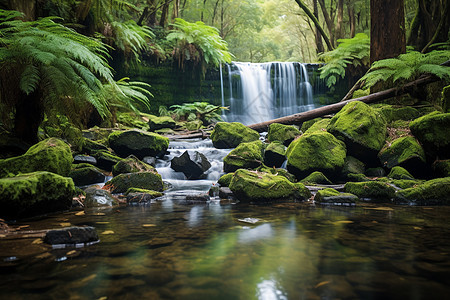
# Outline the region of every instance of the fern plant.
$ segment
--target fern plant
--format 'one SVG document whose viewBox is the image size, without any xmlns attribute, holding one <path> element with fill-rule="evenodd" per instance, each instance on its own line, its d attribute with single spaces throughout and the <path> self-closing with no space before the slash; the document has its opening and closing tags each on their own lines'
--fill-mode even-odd
<svg viewBox="0 0 450 300">
<path fill-rule="evenodd" d="M 116 85 L 106 84 L 104 85 L 101 94 L 98 96 L 109 100 L 109 105 L 119 108 L 125 108 L 130 109 L 137 113 L 142 110 L 146 110 L 150 109 L 149 97 L 153 97 L 150 91 L 151 86 L 147 83 L 136 81 L 128 81 L 131 79 L 127 78 L 123 78 L 116 82 L 115 81 Z M 118 87 L 119 93 L 117 90 Z"/>
<path fill-rule="evenodd" d="M 187 121 L 201 120 L 205 125 L 222 120 L 221 116 L 217 113 L 220 111 L 228 108 L 219 106 L 213 105 L 207 102 L 196 102 L 192 103 L 185 103 L 181 105 L 172 105 L 169 110 L 176 120 Z"/>
<path fill-rule="evenodd" d="M 440 64 L 446 61 L 450 60 L 450 50 L 437 51 L 437 50 L 424 54 L 416 51 L 412 51 L 401 55 L 397 58 L 386 59 L 374 62 L 367 74 L 362 77 L 361 80 L 366 82 L 364 88 L 369 88 L 380 82 L 385 82 L 389 85 L 400 84 L 417 79 L 417 78 L 423 74 L 431 74 L 438 77 L 446 82 L 450 82 L 450 68 L 446 66 L 441 66 Z"/>
<path fill-rule="evenodd" d="M 324 53 L 319 56 L 319 59 L 326 64 L 319 69 L 320 73 L 320 78 L 326 80 L 326 84 L 330 89 L 334 86 L 339 78 L 344 78 L 347 70 L 350 66 L 354 69 L 361 69 L 362 74 L 369 67 L 370 59 L 369 60 L 370 50 L 370 39 L 365 33 L 357 33 L 354 38 L 348 39 L 338 39 L 339 45 L 335 50 Z"/>
</svg>

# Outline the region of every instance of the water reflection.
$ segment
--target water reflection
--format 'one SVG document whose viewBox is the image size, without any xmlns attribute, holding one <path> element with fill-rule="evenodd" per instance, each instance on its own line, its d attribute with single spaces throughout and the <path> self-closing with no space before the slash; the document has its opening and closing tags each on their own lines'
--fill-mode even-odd
<svg viewBox="0 0 450 300">
<path fill-rule="evenodd" d="M 262 300 L 287 300 L 288 298 L 282 291 L 278 289 L 277 282 L 273 279 L 267 279 L 269 280 L 264 280 L 257 285 L 257 291 L 256 295 L 257 299 Z"/>
<path fill-rule="evenodd" d="M 255 241 L 272 237 L 274 233 L 271 225 L 267 223 L 267 224 L 260 225 L 255 227 L 256 228 L 251 228 L 247 226 L 244 226 L 242 231 L 239 234 L 238 241 L 241 243 L 250 243 Z"/>
</svg>

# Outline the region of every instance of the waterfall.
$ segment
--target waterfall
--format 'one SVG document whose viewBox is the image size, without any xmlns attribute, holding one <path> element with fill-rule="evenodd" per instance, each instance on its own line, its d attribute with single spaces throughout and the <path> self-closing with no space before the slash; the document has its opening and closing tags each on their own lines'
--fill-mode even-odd
<svg viewBox="0 0 450 300">
<path fill-rule="evenodd" d="M 229 111 L 225 112 L 223 116 L 225 121 L 234 122 L 240 122 L 246 125 L 266 121 L 271 119 L 309 110 L 314 108 L 312 87 L 308 79 L 308 74 L 305 64 L 284 62 L 254 63 L 233 62 L 227 65 L 228 73 L 229 89 L 228 91 L 229 97 L 222 102 L 229 106 Z M 223 75 L 221 78 L 222 93 L 224 96 L 223 85 Z"/>
</svg>

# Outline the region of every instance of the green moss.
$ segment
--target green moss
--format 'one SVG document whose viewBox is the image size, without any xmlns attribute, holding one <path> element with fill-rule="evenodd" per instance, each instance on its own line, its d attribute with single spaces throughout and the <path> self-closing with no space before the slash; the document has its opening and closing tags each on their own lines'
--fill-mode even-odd
<svg viewBox="0 0 450 300">
<path fill-rule="evenodd" d="M 399 166 L 394 166 L 396 167 L 393 167 L 388 175 L 389 178 L 396 179 L 414 180 L 414 177 L 405 169 Z"/>
<path fill-rule="evenodd" d="M 342 171 L 342 177 L 346 178 L 350 174 L 364 174 L 365 170 L 365 164 L 359 160 L 351 156 L 347 156 L 345 159 L 344 164 Z"/>
<path fill-rule="evenodd" d="M 193 120 L 195 121 L 191 121 L 183 123 L 184 127 L 188 130 L 191 131 L 195 131 L 201 129 L 203 126 L 203 122 L 200 120 Z"/>
<path fill-rule="evenodd" d="M 98 151 L 103 150 L 107 151 L 108 149 L 105 145 L 98 142 L 87 139 L 84 139 L 84 142 L 82 151 L 89 154 L 92 154 Z"/>
<path fill-rule="evenodd" d="M 395 189 L 387 183 L 376 181 L 368 181 L 366 182 L 349 182 L 345 184 L 344 189 L 345 192 L 353 194 L 361 198 L 367 198 L 378 201 L 389 202 L 394 197 L 395 193 Z"/>
<path fill-rule="evenodd" d="M 322 173 L 317 171 L 312 173 L 311 174 L 299 182 L 301 182 L 305 184 L 332 184 L 332 182 Z"/>
<path fill-rule="evenodd" d="M 219 178 L 218 183 L 219 183 L 221 187 L 229 187 L 230 184 L 233 176 L 234 175 L 234 171 L 233 173 L 228 173 L 224 175 Z"/>
<path fill-rule="evenodd" d="M 0 178 L 6 177 L 12 175 L 16 175 L 20 173 L 27 173 L 37 171 L 47 171 L 64 176 L 67 176 L 70 172 L 73 159 L 71 151 L 68 145 L 58 138 L 50 138 L 36 144 L 29 148 L 27 152 L 21 156 L 0 160 Z"/>
<path fill-rule="evenodd" d="M 346 156 L 346 149 L 344 144 L 328 132 L 317 132 L 305 135 L 304 135 L 292 142 L 288 148 L 286 155 L 288 160 L 287 165 L 287 169 L 299 179 L 301 179 L 315 171 L 319 171 L 323 173 L 328 177 L 331 177 L 340 172 L 344 164 L 344 160 Z"/>
<path fill-rule="evenodd" d="M 443 112 L 448 113 L 450 112 L 450 85 L 449 85 L 445 87 L 444 88 L 442 92 L 442 96 L 441 105 Z"/>
<path fill-rule="evenodd" d="M 327 127 L 329 124 L 331 119 L 322 119 L 316 122 L 305 131 L 304 130 L 304 134 L 309 134 L 315 132 L 326 131 Z"/>
<path fill-rule="evenodd" d="M 403 190 L 397 191 L 396 196 L 396 203 L 413 203 L 417 205 L 450 205 L 450 177 L 445 177 L 431 180 L 417 186 Z"/>
<path fill-rule="evenodd" d="M 126 192 L 130 188 L 139 188 L 152 190 L 159 191 L 163 191 L 163 184 L 161 176 L 155 172 L 141 172 L 139 173 L 130 173 L 120 174 L 109 181 L 104 185 L 110 187 L 111 193 L 122 193 Z"/>
<path fill-rule="evenodd" d="M 72 166 L 71 170 L 73 170 L 89 167 L 95 167 L 94 165 L 87 163 L 80 163 L 78 164 L 72 164 Z"/>
<path fill-rule="evenodd" d="M 303 122 L 301 128 L 301 132 L 305 132 L 315 123 L 323 119 L 321 118 L 317 118 Z"/>
<path fill-rule="evenodd" d="M 339 203 L 340 205 L 345 204 L 349 205 L 350 204 L 354 204 L 358 199 L 358 197 L 352 194 L 348 193 L 341 193 L 335 189 L 329 188 L 318 190 L 314 198 L 314 201 L 319 203 L 328 204 L 335 204 Z"/>
<path fill-rule="evenodd" d="M 383 104 L 376 109 L 384 116 L 384 117 L 387 122 L 390 123 L 399 120 L 405 120 L 403 121 L 413 120 L 419 117 L 420 115 L 419 111 L 416 109 L 412 107 L 408 106 L 401 107 Z"/>
<path fill-rule="evenodd" d="M 438 160 L 433 163 L 433 170 L 437 177 L 449 177 L 450 175 L 450 159 L 446 160 Z"/>
<path fill-rule="evenodd" d="M 238 199 L 245 202 L 258 201 L 270 201 L 292 199 L 308 199 L 311 195 L 304 185 L 300 183 L 292 183 L 284 177 L 262 172 L 252 171 L 240 169 L 235 172 L 230 184 L 230 188 Z"/>
<path fill-rule="evenodd" d="M 348 181 L 355 182 L 365 182 L 371 180 L 363 174 L 360 174 L 350 173 L 346 176 Z"/>
<path fill-rule="evenodd" d="M 149 129 L 149 125 L 138 115 L 133 112 L 117 112 L 116 117 L 117 115 L 117 122 L 126 126 L 133 128 L 137 128 L 145 130 Z"/>
<path fill-rule="evenodd" d="M 290 144 L 294 138 L 300 135 L 301 135 L 301 131 L 300 131 L 295 127 L 291 125 L 285 125 L 277 123 L 272 123 L 269 127 L 267 138 L 269 142 L 273 142 L 277 141 L 280 142 L 286 146 Z"/>
<path fill-rule="evenodd" d="M 256 168 L 263 163 L 263 143 L 258 140 L 252 142 L 242 143 L 234 149 L 223 159 L 224 165 L 224 171 L 227 173 L 236 171 L 238 169 L 251 169 Z"/>
<path fill-rule="evenodd" d="M 152 115 L 150 115 L 146 114 L 145 116 L 149 121 L 148 120 L 149 130 L 151 131 L 160 130 L 158 129 L 168 128 L 172 129 L 176 127 L 177 125 L 176 123 L 171 117 L 167 116 L 163 116 L 159 117 Z"/>
<path fill-rule="evenodd" d="M 72 198 L 75 193 L 75 187 L 71 178 L 64 177 L 47 171 L 39 171 L 20 175 L 15 177 L 0 179 L 0 217 L 8 218 L 27 217 L 39 215 L 51 212 L 66 210 L 70 208 L 72 203 Z"/>
<path fill-rule="evenodd" d="M 319 194 L 319 198 L 327 197 L 336 196 L 340 194 L 340 192 L 332 188 L 327 188 L 325 189 L 319 190 L 318 189 L 317 194 Z"/>
<path fill-rule="evenodd" d="M 125 193 L 125 195 L 128 195 L 134 193 L 141 193 L 151 195 L 151 197 L 152 199 L 160 197 L 164 195 L 164 194 L 158 191 L 151 190 L 138 188 L 129 188 Z"/>
<path fill-rule="evenodd" d="M 121 157 L 126 157 L 133 154 L 134 155 L 141 159 L 146 156 L 162 156 L 168 148 L 169 142 L 168 138 L 167 138 L 155 133 L 148 133 L 136 130 L 123 131 L 125 132 L 117 131 L 111 133 L 108 138 L 108 142 L 111 148 Z"/>
<path fill-rule="evenodd" d="M 256 131 L 251 129 L 240 123 L 234 122 L 232 123 L 220 122 L 215 125 L 213 132 L 211 134 L 211 139 L 215 148 L 226 149 L 233 148 L 237 147 L 240 143 L 249 142 L 259 140 L 259 133 Z"/>
<path fill-rule="evenodd" d="M 156 169 L 154 167 L 141 161 L 136 157 L 132 155 L 130 155 L 130 156 L 126 158 L 121 160 L 114 165 L 112 170 L 113 176 L 116 176 L 123 173 L 149 172 L 153 171 Z"/>
<path fill-rule="evenodd" d="M 297 180 L 295 176 L 287 171 L 286 169 L 280 168 L 269 167 L 263 164 L 261 166 L 256 169 L 256 171 L 270 173 L 270 174 L 282 176 L 288 179 L 290 182 L 295 183 L 297 182 Z"/>
<path fill-rule="evenodd" d="M 368 89 L 362 90 L 364 89 L 359 89 L 355 90 L 352 96 L 352 99 L 360 98 L 361 97 L 368 96 L 370 94 L 370 90 Z"/>
<path fill-rule="evenodd" d="M 122 158 L 119 157 L 115 155 L 108 151 L 102 150 L 101 151 L 97 151 L 94 155 L 97 160 L 97 167 L 107 171 L 112 171 L 113 166 L 117 164 Z"/>
<path fill-rule="evenodd" d="M 382 116 L 368 105 L 362 102 L 355 101 L 347 104 L 332 118 L 327 128 L 329 132 L 345 142 L 349 155 L 353 156 L 365 162 L 371 163 L 382 147 L 384 145 L 387 131 L 386 126 L 386 122 Z"/>
<path fill-rule="evenodd" d="M 415 187 L 423 183 L 423 181 L 419 180 L 398 179 L 397 179 L 388 179 L 386 182 L 390 183 L 397 187 L 401 189 L 405 189 Z"/>
<path fill-rule="evenodd" d="M 421 163 L 424 164 L 426 160 L 424 151 L 420 144 L 411 136 L 406 137 L 398 138 L 386 147 L 382 149 L 378 155 L 380 161 L 385 167 L 390 168 L 395 167 L 393 166 L 403 165 L 417 161 L 417 164 Z"/>
<path fill-rule="evenodd" d="M 276 141 L 269 144 L 266 148 L 264 154 L 264 161 L 266 165 L 273 167 L 281 167 L 283 163 L 286 159 L 285 155 L 286 153 L 286 148 L 280 141 Z"/>
</svg>

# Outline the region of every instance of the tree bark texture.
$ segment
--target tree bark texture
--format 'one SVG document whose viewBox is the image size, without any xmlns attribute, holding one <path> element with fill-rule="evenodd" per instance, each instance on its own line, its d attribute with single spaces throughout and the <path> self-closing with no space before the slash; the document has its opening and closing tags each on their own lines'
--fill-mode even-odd
<svg viewBox="0 0 450 300">
<path fill-rule="evenodd" d="M 322 41 L 322 37 L 318 28 L 316 26 L 315 31 L 315 40 L 317 49 L 317 53 L 323 53 L 325 50 Z M 314 0 L 313 2 L 314 16 L 318 19 L 319 19 L 318 6 L 317 0 Z"/>
<path fill-rule="evenodd" d="M 404 8 L 404 0 L 370 0 L 371 28 L 370 63 L 383 59 L 396 57 L 401 54 L 406 53 L 405 25 Z"/>
</svg>

